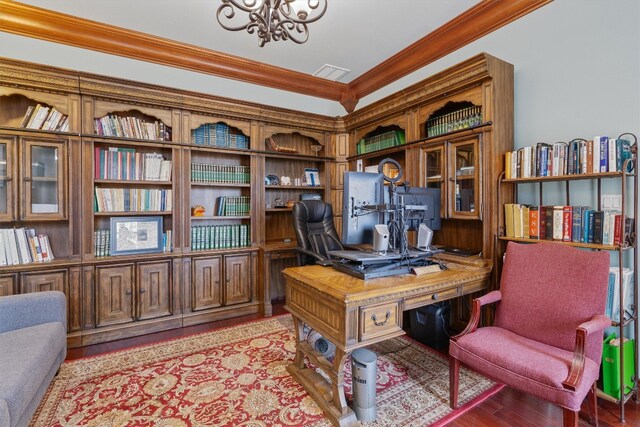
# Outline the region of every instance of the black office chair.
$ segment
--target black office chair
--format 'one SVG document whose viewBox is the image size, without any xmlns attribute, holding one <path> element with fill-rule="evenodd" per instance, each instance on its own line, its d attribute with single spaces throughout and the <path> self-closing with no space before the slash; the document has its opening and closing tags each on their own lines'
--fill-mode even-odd
<svg viewBox="0 0 640 427">
<path fill-rule="evenodd" d="M 296 203 L 293 208 L 292 213 L 298 246 L 298 249 L 301 253 L 301 265 L 313 264 L 330 265 L 331 261 L 327 251 L 339 250 L 343 249 L 336 231 L 333 219 L 333 210 L 331 204 L 325 202 L 321 200 L 313 199 L 315 200 L 303 200 Z"/>
</svg>

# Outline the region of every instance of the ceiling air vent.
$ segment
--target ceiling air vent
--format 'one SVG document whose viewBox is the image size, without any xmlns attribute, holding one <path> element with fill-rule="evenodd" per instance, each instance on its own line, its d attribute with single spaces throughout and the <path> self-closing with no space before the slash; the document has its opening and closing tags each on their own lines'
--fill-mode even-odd
<svg viewBox="0 0 640 427">
<path fill-rule="evenodd" d="M 326 64 L 323 66 L 312 75 L 314 76 L 333 81 L 337 81 L 350 72 L 350 70 L 329 64 Z"/>
</svg>

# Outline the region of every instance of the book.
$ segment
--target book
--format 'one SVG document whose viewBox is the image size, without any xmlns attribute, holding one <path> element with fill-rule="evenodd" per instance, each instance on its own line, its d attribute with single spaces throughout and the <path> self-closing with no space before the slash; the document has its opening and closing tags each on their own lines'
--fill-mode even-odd
<svg viewBox="0 0 640 427">
<path fill-rule="evenodd" d="M 529 237 L 535 239 L 539 238 L 539 229 L 540 207 L 533 205 L 529 207 Z"/>
<path fill-rule="evenodd" d="M 553 220 L 552 231 L 552 240 L 563 240 L 564 219 L 563 212 L 563 206 L 553 206 L 552 222 Z"/>
<path fill-rule="evenodd" d="M 562 215 L 562 241 L 572 241 L 573 221 L 573 206 L 563 206 Z"/>
<path fill-rule="evenodd" d="M 593 219 L 592 238 L 591 242 L 595 244 L 602 244 L 603 231 L 604 211 L 593 211 Z"/>
</svg>

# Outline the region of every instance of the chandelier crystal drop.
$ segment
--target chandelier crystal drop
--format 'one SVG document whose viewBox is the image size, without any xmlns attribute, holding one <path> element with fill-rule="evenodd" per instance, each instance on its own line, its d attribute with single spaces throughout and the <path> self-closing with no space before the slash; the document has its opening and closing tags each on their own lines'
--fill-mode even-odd
<svg viewBox="0 0 640 427">
<path fill-rule="evenodd" d="M 251 34 L 258 33 L 260 48 L 270 41 L 291 40 L 298 44 L 303 44 L 308 40 L 309 36 L 307 25 L 320 19 L 326 11 L 328 0 L 223 0 L 217 11 L 217 20 L 223 28 L 232 31 L 246 30 Z M 247 14 L 248 21 L 238 22 L 242 18 L 238 12 L 243 12 Z"/>
</svg>

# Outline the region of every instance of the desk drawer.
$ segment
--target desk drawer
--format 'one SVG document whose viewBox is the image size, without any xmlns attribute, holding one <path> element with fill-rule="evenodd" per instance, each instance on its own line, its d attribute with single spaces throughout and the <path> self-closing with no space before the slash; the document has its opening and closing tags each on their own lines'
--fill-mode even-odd
<svg viewBox="0 0 640 427">
<path fill-rule="evenodd" d="M 433 292 L 406 299 L 404 302 L 403 310 L 408 310 L 424 306 L 429 304 L 454 298 L 461 294 L 458 286 L 452 288 L 441 290 L 442 291 Z"/>
<path fill-rule="evenodd" d="M 400 331 L 402 331 L 400 315 L 401 312 L 398 301 L 391 302 L 370 306 L 360 308 L 359 330 L 360 336 L 360 342 L 364 341 Z"/>
</svg>

